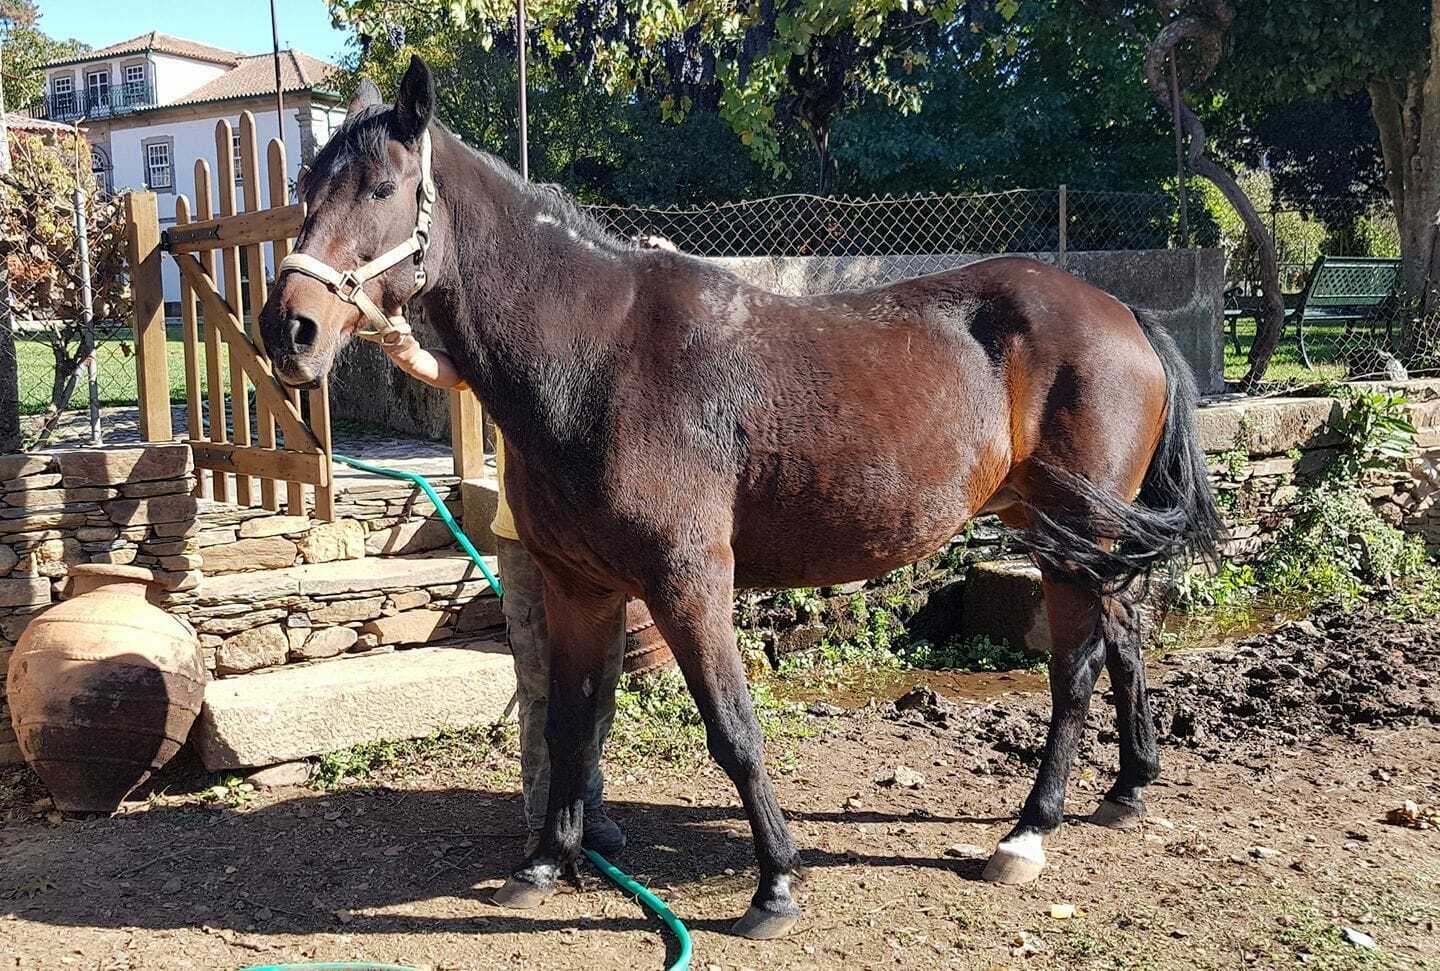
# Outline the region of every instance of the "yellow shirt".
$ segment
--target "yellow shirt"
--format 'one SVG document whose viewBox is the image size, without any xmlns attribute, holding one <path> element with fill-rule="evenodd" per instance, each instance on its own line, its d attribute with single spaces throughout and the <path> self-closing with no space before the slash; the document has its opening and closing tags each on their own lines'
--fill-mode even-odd
<svg viewBox="0 0 1440 971">
<path fill-rule="evenodd" d="M 506 500 L 504 474 L 504 454 L 503 441 L 497 427 L 495 433 L 496 457 L 496 468 L 498 483 L 498 499 L 496 512 L 490 528 L 494 535 L 519 542 L 512 513 Z"/>
</svg>

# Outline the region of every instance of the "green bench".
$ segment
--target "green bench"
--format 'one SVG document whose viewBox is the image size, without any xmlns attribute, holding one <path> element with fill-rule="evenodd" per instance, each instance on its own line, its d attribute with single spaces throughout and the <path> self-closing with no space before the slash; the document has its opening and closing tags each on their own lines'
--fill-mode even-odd
<svg viewBox="0 0 1440 971">
<path fill-rule="evenodd" d="M 1308 276 L 1305 288 L 1301 292 L 1283 294 L 1286 311 L 1286 323 L 1294 322 L 1301 363 L 1306 368 L 1312 367 L 1305 339 L 1305 324 L 1345 324 L 1345 334 L 1350 334 L 1357 323 L 1374 323 L 1383 315 L 1387 329 L 1387 340 L 1393 315 L 1383 313 L 1392 306 L 1400 276 L 1400 260 L 1392 258 L 1346 257 L 1324 255 L 1317 259 Z M 1237 353 L 1241 353 L 1237 323 L 1242 316 L 1259 320 L 1263 310 L 1263 297 L 1240 295 L 1230 291 L 1226 296 L 1225 318 Z"/>
</svg>

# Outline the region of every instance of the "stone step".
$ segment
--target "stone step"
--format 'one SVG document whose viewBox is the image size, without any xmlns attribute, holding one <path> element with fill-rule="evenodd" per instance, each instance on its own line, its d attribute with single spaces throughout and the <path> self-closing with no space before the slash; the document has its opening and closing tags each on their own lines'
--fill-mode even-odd
<svg viewBox="0 0 1440 971">
<path fill-rule="evenodd" d="M 206 605 L 272 599 L 290 596 L 329 597 L 455 583 L 484 582 L 484 576 L 465 553 L 366 558 L 205 577 L 196 589 L 173 597 L 171 602 Z M 485 557 L 486 565 L 493 572 L 497 567 L 495 557 Z"/>
<path fill-rule="evenodd" d="M 431 647 L 283 668 L 208 683 L 203 708 L 191 736 L 207 769 L 211 771 L 273 764 L 326 753 L 362 743 L 423 737 L 445 729 L 488 724 L 500 720 L 515 689 L 512 661 L 504 644 L 483 640 L 464 647 Z"/>
</svg>

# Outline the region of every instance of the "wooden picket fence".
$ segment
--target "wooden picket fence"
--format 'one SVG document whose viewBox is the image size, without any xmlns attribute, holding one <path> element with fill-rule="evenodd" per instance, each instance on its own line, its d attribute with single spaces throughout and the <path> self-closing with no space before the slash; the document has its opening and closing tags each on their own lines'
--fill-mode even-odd
<svg viewBox="0 0 1440 971">
<path fill-rule="evenodd" d="M 227 119 L 216 122 L 216 178 L 205 158 L 195 161 L 195 209 L 184 195 L 177 197 L 175 227 L 161 234 L 155 194 L 134 191 L 127 200 L 141 435 L 147 442 L 173 439 L 160 256 L 167 251 L 180 271 L 180 330 L 185 374 L 186 428 L 183 438 L 192 448 L 197 474 L 196 494 L 224 502 L 280 510 L 282 485 L 285 511 L 295 515 L 307 512 L 306 486 L 313 490 L 313 516 L 324 521 L 334 519 L 329 393 L 325 386 L 302 394 L 275 379 L 255 320 L 267 297 L 267 246 L 276 266 L 289 252 L 302 221 L 301 206 L 291 203 L 284 143 L 272 138 L 266 150 L 266 175 L 270 207 L 261 208 L 261 171 L 254 118 L 249 111 L 241 113 L 239 129 L 240 173 L 234 172 L 233 131 Z M 464 478 L 484 474 L 479 404 L 471 393 L 450 392 L 455 471 Z M 222 352 L 229 362 L 228 376 L 221 371 Z M 202 321 L 205 381 L 201 380 Z M 242 276 L 242 252 L 249 279 Z"/>
</svg>

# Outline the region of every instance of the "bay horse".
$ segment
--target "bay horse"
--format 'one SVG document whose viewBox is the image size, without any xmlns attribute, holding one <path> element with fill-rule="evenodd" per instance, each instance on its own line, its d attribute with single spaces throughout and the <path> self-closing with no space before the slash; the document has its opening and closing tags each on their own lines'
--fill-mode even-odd
<svg viewBox="0 0 1440 971">
<path fill-rule="evenodd" d="M 736 588 L 816 587 L 875 577 L 937 551 L 979 513 L 998 513 L 1039 563 L 1054 646 L 1049 668 L 1053 709 L 1042 765 L 1016 824 L 987 863 L 985 878 L 1012 884 L 1036 879 L 1045 864 L 1042 837 L 1060 825 L 1066 783 L 1101 666 L 1109 669 L 1119 721 L 1120 773 L 1092 818 L 1111 827 L 1133 825 L 1144 812 L 1143 790 L 1159 773 L 1135 606 L 1137 579 L 1174 557 L 1213 553 L 1220 526 L 1193 428 L 1196 385 L 1170 337 L 1110 295 L 1042 262 L 1008 256 L 868 290 L 799 298 L 762 291 L 707 260 L 615 239 L 560 193 L 533 188 L 497 159 L 469 148 L 434 120 L 431 72 L 413 59 L 392 106 L 367 81 L 302 181 L 305 222 L 259 319 L 276 375 L 296 388 L 323 382 L 340 348 L 355 335 L 385 340 L 402 331 L 406 301 L 419 298 L 463 377 L 502 430 L 507 450 L 505 487 L 521 539 L 541 567 L 553 658 L 547 737 L 553 770 L 540 845 L 511 876 L 533 906 L 579 856 L 583 807 L 580 752 L 592 729 L 607 623 L 626 596 L 642 596 L 672 649 L 705 723 L 709 751 L 740 792 L 759 862 L 759 889 L 734 931 L 759 940 L 788 933 L 801 913 L 790 888 L 799 858 L 767 771 L 731 616 Z"/>
</svg>

